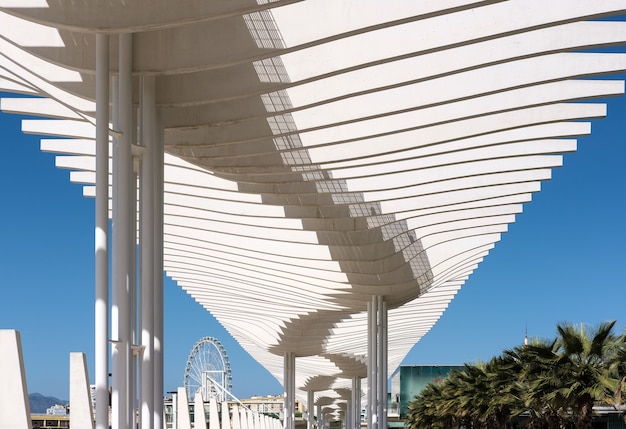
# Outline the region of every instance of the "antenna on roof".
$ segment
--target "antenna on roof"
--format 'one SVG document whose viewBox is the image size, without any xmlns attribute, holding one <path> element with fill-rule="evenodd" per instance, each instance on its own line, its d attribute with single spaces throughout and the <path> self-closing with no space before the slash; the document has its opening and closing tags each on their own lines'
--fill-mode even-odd
<svg viewBox="0 0 626 429">
<path fill-rule="evenodd" d="M 525 329 L 524 344 L 525 346 L 528 345 L 528 336 L 527 325 L 526 323 Z"/>
</svg>

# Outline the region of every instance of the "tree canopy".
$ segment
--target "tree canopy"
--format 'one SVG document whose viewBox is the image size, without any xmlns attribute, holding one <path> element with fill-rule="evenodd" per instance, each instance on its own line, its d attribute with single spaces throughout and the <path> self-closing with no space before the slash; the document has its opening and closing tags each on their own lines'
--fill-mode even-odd
<svg viewBox="0 0 626 429">
<path fill-rule="evenodd" d="M 531 428 L 561 429 L 572 423 L 578 429 L 591 429 L 593 406 L 597 404 L 611 405 L 620 411 L 626 395 L 626 334 L 616 334 L 614 330 L 615 320 L 590 328 L 584 325 L 561 323 L 557 325 L 557 335 L 553 340 L 533 339 L 527 344 L 506 350 L 486 363 L 465 364 L 462 369 L 454 371 L 440 384 L 430 384 L 410 403 L 405 424 L 411 429 L 441 429 L 466 427 L 476 429 L 506 429 L 513 418 Z"/>
</svg>

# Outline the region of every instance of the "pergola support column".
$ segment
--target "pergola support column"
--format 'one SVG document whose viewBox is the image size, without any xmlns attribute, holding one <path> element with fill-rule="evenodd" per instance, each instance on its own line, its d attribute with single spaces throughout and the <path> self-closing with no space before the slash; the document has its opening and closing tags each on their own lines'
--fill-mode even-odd
<svg viewBox="0 0 626 429">
<path fill-rule="evenodd" d="M 368 315 L 368 404 L 367 415 L 368 429 L 386 429 L 387 421 L 386 415 L 387 411 L 387 347 L 387 307 L 382 296 L 373 296 L 367 307 Z"/>
<path fill-rule="evenodd" d="M 153 76 L 143 76 L 141 82 L 141 143 L 144 148 L 140 173 L 140 241 L 141 281 L 140 292 L 141 324 L 140 328 L 142 349 L 140 371 L 140 412 L 142 429 L 152 429 L 154 420 L 154 372 L 153 363 L 154 345 L 153 341 L 154 329 L 154 281 L 157 276 L 155 269 L 155 238 L 154 233 L 155 213 L 154 209 L 155 191 L 155 181 L 154 166 L 156 162 L 154 147 L 156 121 L 155 100 L 155 81 Z"/>
<path fill-rule="evenodd" d="M 360 429 L 361 413 L 361 379 L 356 376 L 352 378 L 352 393 L 351 404 L 352 414 L 351 412 L 352 429 Z"/>
<path fill-rule="evenodd" d="M 324 426 L 324 416 L 322 412 L 322 407 L 321 405 L 317 405 L 317 427 L 318 429 L 322 429 Z"/>
<path fill-rule="evenodd" d="M 378 362 L 378 380 L 377 384 L 378 388 L 377 395 L 378 409 L 377 413 L 380 429 L 387 429 L 387 396 L 388 352 L 388 346 L 387 305 L 382 296 L 377 296 L 378 312 L 378 334 L 377 338 L 378 342 L 377 346 Z"/>
<path fill-rule="evenodd" d="M 128 404 L 133 400 L 129 396 L 131 345 L 130 303 L 133 271 L 131 265 L 133 256 L 130 252 L 129 239 L 131 232 L 131 202 L 132 170 L 131 146 L 132 138 L 132 34 L 120 34 L 119 39 L 119 94 L 116 101 L 118 105 L 116 122 L 115 126 L 121 131 L 120 137 L 115 140 L 113 158 L 113 256 L 112 325 L 113 346 L 112 355 L 112 429 L 129 429 L 131 411 Z"/>
<path fill-rule="evenodd" d="M 284 415 L 283 424 L 283 429 L 295 429 L 295 352 L 285 352 L 284 357 L 284 387 L 285 391 L 284 396 L 284 407 L 283 411 Z"/>
<path fill-rule="evenodd" d="M 368 317 L 368 348 L 367 371 L 368 384 L 367 407 L 367 425 L 368 429 L 378 429 L 377 410 L 378 412 L 377 400 L 378 398 L 377 389 L 378 374 L 377 376 L 378 367 L 377 356 L 378 358 L 377 347 L 377 297 L 373 296 L 367 307 Z"/>
<path fill-rule="evenodd" d="M 153 419 L 154 429 L 164 429 L 166 425 L 164 421 L 164 406 L 163 402 L 164 382 L 163 340 L 164 328 L 164 288 L 163 275 L 164 270 L 163 263 L 163 222 L 164 212 L 163 208 L 164 178 L 164 134 L 159 110 L 155 108 L 155 130 L 153 150 L 154 163 L 153 168 L 154 179 L 153 238 L 154 259 L 153 318 L 153 372 L 154 384 L 153 388 L 154 402 L 154 415 Z"/>
<path fill-rule="evenodd" d="M 307 429 L 314 429 L 315 420 L 314 415 L 314 391 L 312 390 L 308 390 L 307 393 Z"/>
<path fill-rule="evenodd" d="M 109 219 L 108 214 L 109 192 L 109 101 L 110 97 L 109 72 L 109 36 L 98 33 L 96 37 L 96 179 L 95 218 L 95 296 L 94 323 L 95 327 L 94 340 L 94 355 L 95 367 L 94 371 L 96 404 L 95 415 L 95 429 L 107 429 L 109 425 L 108 407 L 109 399 L 108 387 L 109 385 L 108 376 L 109 358 L 108 339 L 109 279 L 108 245 L 109 233 Z"/>
</svg>

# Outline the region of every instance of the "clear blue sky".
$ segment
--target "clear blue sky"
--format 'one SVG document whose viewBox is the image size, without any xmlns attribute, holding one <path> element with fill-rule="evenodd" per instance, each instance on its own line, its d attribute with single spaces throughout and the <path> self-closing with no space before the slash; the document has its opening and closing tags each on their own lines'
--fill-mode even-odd
<svg viewBox="0 0 626 429">
<path fill-rule="evenodd" d="M 623 272 L 626 262 L 626 99 L 609 99 L 609 118 L 593 121 L 593 136 L 579 139 L 579 152 L 565 155 L 564 167 L 553 171 L 553 179 L 545 184 L 463 288 L 439 322 L 410 353 L 404 364 L 458 364 L 488 359 L 506 349 L 522 343 L 526 328 L 530 337 L 554 337 L 557 322 L 597 324 L 602 321 L 616 319 L 620 333 L 626 325 L 626 291 Z M 68 399 L 69 353 L 75 351 L 86 352 L 91 373 L 93 366 L 93 319 L 94 273 L 93 248 L 94 200 L 82 198 L 80 186 L 69 184 L 69 172 L 54 168 L 54 155 L 39 152 L 39 137 L 21 135 L 19 117 L 0 114 L 0 314 L 0 329 L 15 329 L 21 332 L 29 391 Z M 205 336 L 217 337 L 223 344 L 231 361 L 235 395 L 239 397 L 282 393 L 282 388 L 271 375 L 249 357 L 206 311 L 170 281 L 166 281 L 165 388 L 172 391 L 182 384 L 185 361 L 190 350 L 197 340 Z"/>
</svg>

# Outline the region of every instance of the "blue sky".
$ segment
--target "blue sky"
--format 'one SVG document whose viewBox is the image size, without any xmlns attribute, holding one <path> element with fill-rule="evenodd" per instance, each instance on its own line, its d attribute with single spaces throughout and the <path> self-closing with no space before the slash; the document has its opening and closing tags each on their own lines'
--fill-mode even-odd
<svg viewBox="0 0 626 429">
<path fill-rule="evenodd" d="M 405 364 L 460 364 L 488 359 L 505 349 L 521 344 L 526 328 L 530 337 L 554 337 L 557 322 L 597 324 L 607 320 L 616 320 L 620 333 L 626 327 L 624 266 L 626 262 L 626 101 L 623 97 L 609 100 L 608 118 L 593 122 L 592 136 L 579 139 L 578 152 L 564 156 L 564 167 L 553 171 L 553 179 L 543 184 L 542 188 L 462 289 L 439 322 L 407 356 Z M 18 117 L 0 114 L 0 264 L 0 329 L 15 329 L 21 332 L 29 391 L 68 399 L 69 352 L 85 351 L 91 370 L 93 366 L 93 322 L 94 272 L 93 247 L 94 201 L 82 197 L 81 186 L 69 184 L 69 172 L 54 167 L 54 155 L 39 152 L 39 137 L 22 135 Z M 279 383 L 242 350 L 213 318 L 171 281 L 165 280 L 165 388 L 169 391 L 182 384 L 186 357 L 196 341 L 205 336 L 214 336 L 222 342 L 230 358 L 233 374 L 234 394 L 239 397 L 282 393 Z"/>
</svg>

